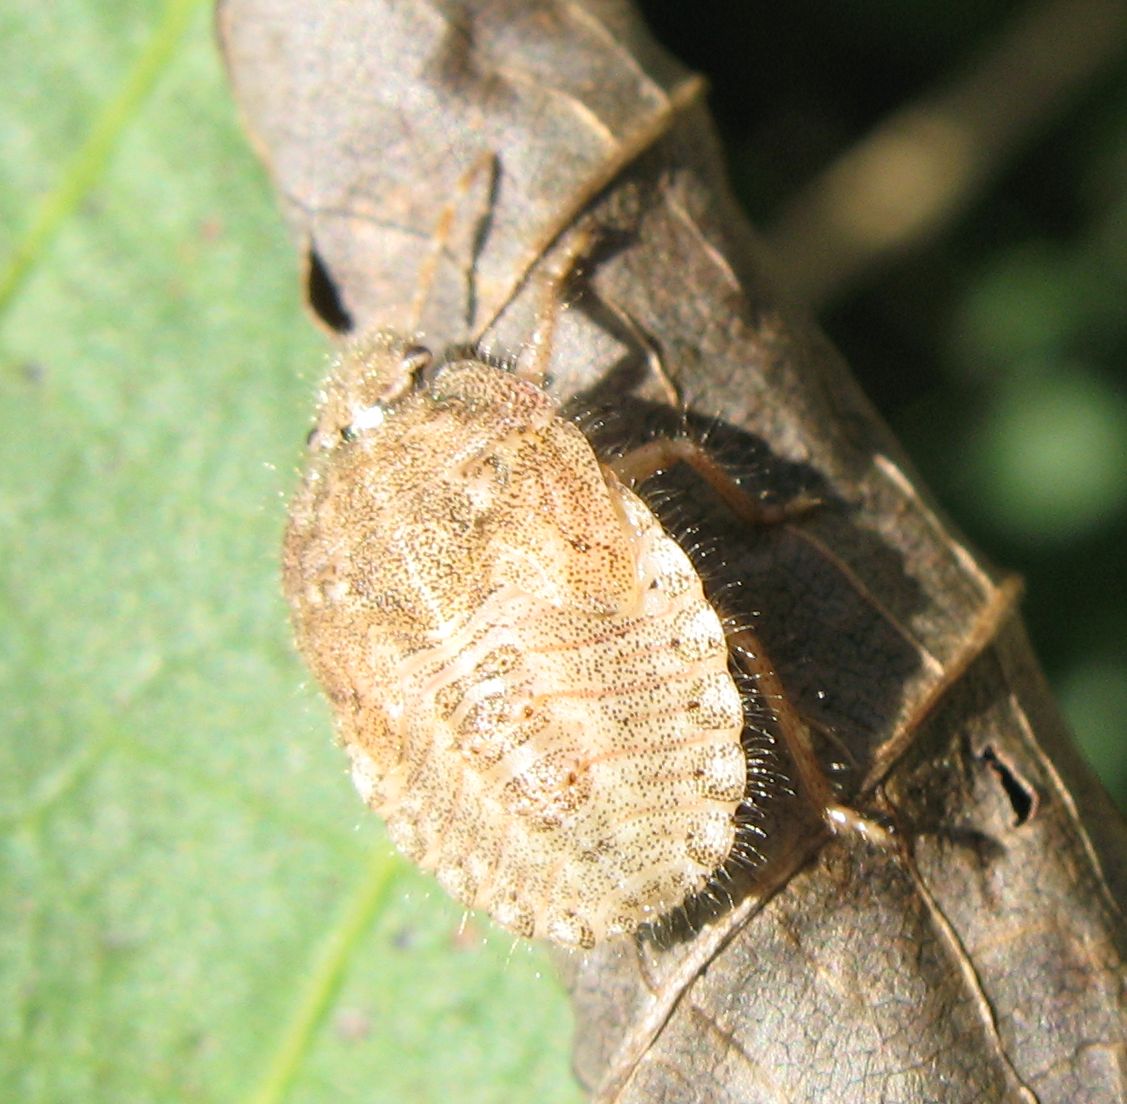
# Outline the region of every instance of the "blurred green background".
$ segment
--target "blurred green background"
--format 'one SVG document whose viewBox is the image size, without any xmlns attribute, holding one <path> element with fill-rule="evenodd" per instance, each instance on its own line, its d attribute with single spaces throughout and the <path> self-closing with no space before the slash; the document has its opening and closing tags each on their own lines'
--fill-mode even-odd
<svg viewBox="0 0 1127 1104">
<path fill-rule="evenodd" d="M 201 0 L 62 0 L 0 8 L 0 67 L 9 77 L 0 111 L 0 420 L 0 1099 L 20 1101 L 578 1101 L 568 1070 L 569 1013 L 544 952 L 483 930 L 391 856 L 377 825 L 357 807 L 321 705 L 292 654 L 276 579 L 280 529 L 326 348 L 300 309 L 294 259 L 267 182 L 240 132 L 212 44 L 209 6 Z M 990 556 L 1027 576 L 1027 615 L 1043 658 L 1087 752 L 1121 802 L 1127 801 L 1124 539 L 1127 535 L 1127 72 L 1109 67 L 974 203 L 950 231 L 828 303 L 822 319 L 951 512 Z M 687 61 L 709 73 L 740 192 L 757 222 L 767 227 L 797 188 L 887 114 L 963 63 L 1018 9 L 1012 4 L 867 2 L 831 6 L 650 5 L 659 32 Z"/>
</svg>

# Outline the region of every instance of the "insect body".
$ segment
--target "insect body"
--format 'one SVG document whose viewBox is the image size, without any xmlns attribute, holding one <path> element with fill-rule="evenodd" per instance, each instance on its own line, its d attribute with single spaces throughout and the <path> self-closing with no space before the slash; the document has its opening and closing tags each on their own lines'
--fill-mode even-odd
<svg viewBox="0 0 1127 1104">
<path fill-rule="evenodd" d="M 580 948 L 657 919 L 703 887 L 732 851 L 747 769 L 741 740 L 744 718 L 721 623 L 685 553 L 540 387 L 501 367 L 464 355 L 435 366 L 426 350 L 381 332 L 346 353 L 325 385 L 306 478 L 293 503 L 284 554 L 284 580 L 301 649 L 327 693 L 360 795 L 382 816 L 397 847 L 468 907 L 483 909 L 510 931 Z"/>
</svg>

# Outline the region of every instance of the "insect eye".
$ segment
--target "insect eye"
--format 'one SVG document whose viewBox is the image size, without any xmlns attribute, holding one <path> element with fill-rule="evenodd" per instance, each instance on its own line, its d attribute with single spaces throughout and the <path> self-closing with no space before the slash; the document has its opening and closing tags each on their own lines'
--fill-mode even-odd
<svg viewBox="0 0 1127 1104">
<path fill-rule="evenodd" d="M 340 429 L 340 436 L 342 441 L 347 442 L 351 442 L 356 438 L 357 433 L 351 424 L 345 426 Z"/>
<path fill-rule="evenodd" d="M 432 352 L 423 345 L 411 345 L 406 348 L 400 359 L 400 366 L 404 375 L 410 377 L 414 386 L 418 388 L 426 382 L 425 378 L 427 369 L 432 366 L 434 358 Z"/>
</svg>

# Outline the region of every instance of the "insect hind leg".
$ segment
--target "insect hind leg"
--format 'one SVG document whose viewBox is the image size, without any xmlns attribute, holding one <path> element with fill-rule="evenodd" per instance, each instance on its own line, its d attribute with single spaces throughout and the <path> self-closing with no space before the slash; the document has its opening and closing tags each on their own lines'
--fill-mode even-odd
<svg viewBox="0 0 1127 1104">
<path fill-rule="evenodd" d="M 811 731 L 793 704 L 757 635 L 748 626 L 728 626 L 725 630 L 732 662 L 756 686 L 756 693 L 772 717 L 794 769 L 796 787 L 805 803 L 816 813 L 824 828 L 833 834 L 853 831 L 874 844 L 890 846 L 893 839 L 889 829 L 840 802 L 815 749 Z M 777 525 L 797 520 L 823 505 L 823 500 L 807 492 L 783 502 L 771 501 L 749 494 L 705 445 L 687 435 L 657 437 L 605 462 L 626 485 L 636 487 L 679 464 L 685 464 L 702 480 L 733 515 L 751 526 Z"/>
</svg>

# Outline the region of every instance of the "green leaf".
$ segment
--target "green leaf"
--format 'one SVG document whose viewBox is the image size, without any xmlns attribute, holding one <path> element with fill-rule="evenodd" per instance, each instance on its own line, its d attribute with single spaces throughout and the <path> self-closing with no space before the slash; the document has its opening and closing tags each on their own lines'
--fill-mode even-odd
<svg viewBox="0 0 1127 1104">
<path fill-rule="evenodd" d="M 0 106 L 0 546 L 0 1098 L 25 1102 L 579 1100 L 568 1066 L 569 1011 L 542 951 L 481 928 L 399 860 L 351 790 L 322 705 L 293 654 L 276 572 L 284 509 L 327 350 L 299 307 L 297 267 L 267 183 L 238 127 L 213 46 L 208 5 L 197 0 L 137 3 L 67 0 L 49 7 L 9 6 L 0 17 L 0 65 L 19 75 Z"/>
</svg>

